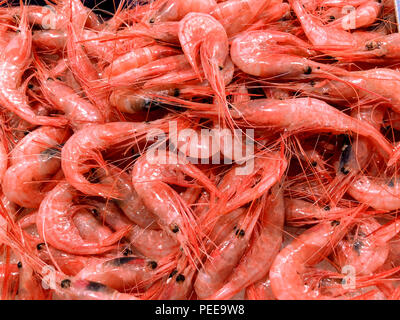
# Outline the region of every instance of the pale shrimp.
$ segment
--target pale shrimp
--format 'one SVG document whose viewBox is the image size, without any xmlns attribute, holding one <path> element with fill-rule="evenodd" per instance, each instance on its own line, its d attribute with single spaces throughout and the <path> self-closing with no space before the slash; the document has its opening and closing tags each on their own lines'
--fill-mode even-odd
<svg viewBox="0 0 400 320">
<path fill-rule="evenodd" d="M 72 278 L 72 279 L 67 278 L 59 282 L 60 289 L 58 287 L 56 293 L 62 297 L 66 297 L 67 299 L 80 300 L 140 300 L 133 295 L 119 292 L 103 284 L 96 282 L 88 281 L 90 280 L 76 279 Z"/>
<path fill-rule="evenodd" d="M 48 193 L 41 203 L 37 216 L 36 224 L 39 232 L 45 243 L 48 243 L 55 248 L 69 253 L 85 255 L 90 254 L 100 254 L 111 250 L 115 248 L 115 244 L 124 236 L 129 229 L 125 229 L 115 232 L 108 238 L 101 242 L 86 241 L 82 237 L 73 222 L 71 214 L 71 210 L 75 210 L 72 205 L 72 201 L 78 195 L 77 191 L 66 182 L 62 181 L 52 190 Z"/>
<path fill-rule="evenodd" d="M 62 149 L 61 157 L 63 170 L 67 181 L 73 186 L 82 192 L 89 195 L 117 198 L 118 199 L 121 195 L 120 191 L 116 190 L 114 185 L 96 184 L 90 182 L 84 174 L 90 171 L 91 167 L 98 167 L 98 165 L 89 166 L 84 163 L 90 160 L 101 161 L 100 166 L 105 161 L 100 157 L 99 159 L 99 152 L 123 142 L 134 144 L 135 138 L 137 143 L 140 139 L 145 140 L 146 133 L 151 133 L 151 129 L 159 129 L 164 132 L 168 132 L 168 119 L 163 119 L 149 124 L 132 122 L 115 122 L 90 126 L 82 129 L 71 136 Z M 178 126 L 182 125 L 182 121 L 178 121 Z"/>
<path fill-rule="evenodd" d="M 333 71 L 342 72 L 342 70 L 332 66 L 315 62 L 306 58 L 314 54 L 309 44 L 289 33 L 270 30 L 259 30 L 255 31 L 244 32 L 236 37 L 232 42 L 231 49 L 231 57 L 235 65 L 248 74 L 263 77 L 269 77 L 296 78 L 300 76 L 302 78 L 308 78 L 320 74 L 326 74 Z"/>
<path fill-rule="evenodd" d="M 90 263 L 75 276 L 76 279 L 82 279 L 100 283 L 116 290 L 141 289 L 156 279 L 157 269 L 158 265 L 156 261 L 134 256 L 123 256 L 121 257 L 100 259 L 99 261 L 95 260 Z"/>
<path fill-rule="evenodd" d="M 250 243 L 248 251 L 244 254 L 239 263 L 234 269 L 231 276 L 227 279 L 225 284 L 208 299 L 224 300 L 229 299 L 251 284 L 262 279 L 268 275 L 269 269 L 281 247 L 283 237 L 282 233 L 285 217 L 285 211 L 283 197 L 283 193 L 280 185 L 276 185 L 271 190 L 271 195 L 266 199 L 261 198 L 261 201 L 266 201 L 260 218 L 261 230 L 257 230 L 253 235 L 253 239 Z"/>
<path fill-rule="evenodd" d="M 215 8 L 217 4 L 215 0 L 163 0 L 157 2 L 154 8 L 149 8 L 148 21 L 150 24 L 168 21 L 178 21 L 185 17 L 188 14 L 192 12 L 201 13 L 209 13 Z"/>
<path fill-rule="evenodd" d="M 367 138 L 377 149 L 377 150 L 383 157 L 388 158 L 392 152 L 392 146 L 383 136 L 383 135 L 372 126 L 351 117 L 332 107 L 326 103 L 320 100 L 312 98 L 299 98 L 282 100 L 260 99 L 252 101 L 244 105 L 237 105 L 237 115 L 232 115 L 237 119 L 243 118 L 246 122 L 258 127 L 281 128 L 290 133 L 305 131 L 340 133 L 346 133 L 351 132 Z"/>
<path fill-rule="evenodd" d="M 2 182 L 3 193 L 12 201 L 24 207 L 31 208 L 38 208 L 41 202 L 46 195 L 46 191 L 43 187 L 45 182 L 59 171 L 61 162 L 58 156 L 60 145 L 69 138 L 69 129 L 56 129 L 49 127 L 40 127 L 37 132 L 33 130 L 32 137 L 28 135 L 18 144 L 12 157 L 11 166 L 7 169 Z M 40 139 L 35 140 L 35 137 Z"/>
<path fill-rule="evenodd" d="M 312 289 L 303 281 L 303 274 L 306 272 L 307 266 L 312 266 L 323 260 L 332 250 L 334 245 L 343 237 L 348 230 L 348 222 L 344 221 L 324 221 L 307 230 L 279 252 L 272 265 L 269 274 L 273 294 L 280 300 L 297 299 L 297 300 L 310 299 L 332 299 L 332 297 L 324 295 L 317 289 Z"/>
<path fill-rule="evenodd" d="M 334 261 L 341 267 L 348 265 L 353 267 L 357 275 L 370 275 L 383 265 L 387 258 L 389 253 L 389 241 L 391 238 L 389 235 L 390 231 L 388 230 L 396 231 L 392 223 L 385 227 L 380 224 L 373 218 L 365 219 L 356 224 L 354 233 L 348 233 L 345 238 L 340 241 L 335 248 Z M 400 230 L 399 230 L 391 235 L 395 236 Z"/>
<path fill-rule="evenodd" d="M 103 78 L 111 77 L 116 76 L 125 72 L 131 69 L 135 69 L 147 64 L 158 59 L 164 58 L 170 56 L 175 55 L 180 52 L 172 47 L 157 45 L 134 49 L 124 55 L 120 56 L 113 60 L 111 64 L 105 68 L 102 74 Z"/>
<path fill-rule="evenodd" d="M 76 227 L 84 240 L 101 243 L 103 241 L 108 239 L 112 235 L 112 231 L 109 227 L 104 225 L 101 221 L 97 220 L 94 216 L 88 209 L 82 208 L 82 209 L 77 206 L 75 212 L 71 213 L 73 223 Z"/>
<path fill-rule="evenodd" d="M 207 299 L 223 287 L 224 283 L 229 277 L 245 252 L 249 244 L 258 219 L 262 211 L 262 206 L 260 203 L 256 203 L 250 206 L 245 217 L 244 218 L 228 235 L 211 253 L 198 273 L 194 285 L 195 291 L 199 299 Z"/>
<path fill-rule="evenodd" d="M 107 225 L 109 225 L 113 230 L 117 231 L 128 227 L 132 227 L 125 237 L 129 240 L 130 243 L 137 251 L 145 256 L 156 260 L 167 256 L 176 253 L 179 248 L 179 243 L 168 235 L 165 231 L 143 228 L 137 225 L 133 225 L 131 221 L 122 214 L 116 205 L 111 202 L 105 203 L 94 202 L 92 201 L 88 204 L 94 207 L 93 211 L 101 217 Z"/>
<path fill-rule="evenodd" d="M 78 130 L 85 126 L 90 124 L 103 123 L 105 120 L 104 115 L 99 108 L 80 96 L 70 87 L 59 80 L 48 76 L 41 78 L 41 90 L 44 96 L 52 105 L 56 109 L 64 112 L 66 117 L 70 122 L 71 125 L 74 130 Z"/>
<path fill-rule="evenodd" d="M 158 223 L 170 236 L 179 241 L 185 254 L 192 259 L 193 254 L 197 259 L 199 255 L 200 238 L 199 227 L 196 222 L 195 216 L 186 203 L 178 193 L 167 184 L 170 183 L 185 186 L 191 186 L 185 179 L 185 175 L 195 179 L 195 186 L 199 184 L 203 186 L 209 193 L 215 196 L 220 196 L 220 193 L 211 180 L 199 169 L 188 161 L 177 156 L 170 152 L 163 151 L 159 151 L 157 155 L 149 152 L 138 159 L 132 170 L 132 182 L 135 189 L 148 209 L 158 218 Z"/>
<path fill-rule="evenodd" d="M 200 72 L 197 60 L 198 55 L 200 55 L 200 60 L 205 76 L 216 95 L 217 99 L 217 104 L 220 116 L 225 115 L 221 121 L 227 121 L 232 126 L 232 121 L 230 117 L 226 99 L 224 79 L 222 72 L 229 52 L 228 38 L 224 28 L 217 20 L 208 14 L 198 13 L 188 13 L 179 23 L 179 38 L 182 49 L 185 55 L 193 69 L 200 78 Z"/>
<path fill-rule="evenodd" d="M 242 31 L 250 26 L 260 14 L 264 11 L 270 10 L 271 0 L 230 0 L 219 3 L 212 11 L 208 12 L 221 23 L 225 29 L 228 36 L 231 36 Z"/>
<path fill-rule="evenodd" d="M 121 195 L 118 199 L 114 199 L 115 204 L 118 206 L 129 219 L 140 227 L 146 229 L 158 229 L 159 227 L 156 222 L 156 218 L 153 214 L 149 212 L 137 193 L 132 184 L 131 178 L 129 174 L 115 166 L 109 164 L 108 172 L 108 176 L 105 171 L 104 174 L 98 173 L 97 175 L 100 182 L 105 184 L 114 185 L 121 194 Z"/>
<path fill-rule="evenodd" d="M 21 77 L 29 65 L 31 58 L 32 35 L 27 23 L 27 13 L 25 7 L 22 7 L 22 15 L 18 34 L 9 42 L 5 48 L 0 49 L 0 104 L 5 108 L 14 113 L 27 122 L 38 125 L 62 126 L 67 124 L 67 120 L 59 117 L 57 118 L 53 117 L 41 116 L 35 114 L 29 104 L 28 99 L 24 91 L 24 87 L 20 87 Z"/>
</svg>

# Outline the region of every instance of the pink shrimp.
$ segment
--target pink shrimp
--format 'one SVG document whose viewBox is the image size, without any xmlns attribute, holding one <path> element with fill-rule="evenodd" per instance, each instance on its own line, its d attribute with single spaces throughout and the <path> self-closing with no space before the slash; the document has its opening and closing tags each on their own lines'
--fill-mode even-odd
<svg viewBox="0 0 400 320">
<path fill-rule="evenodd" d="M 271 189 L 271 194 L 267 200 L 261 199 L 261 201 L 268 201 L 264 206 L 261 216 L 261 230 L 254 233 L 252 241 L 248 250 L 243 256 L 238 264 L 233 271 L 231 276 L 227 279 L 225 284 L 208 299 L 226 300 L 231 298 L 236 294 L 249 285 L 267 276 L 271 265 L 279 251 L 282 243 L 282 233 L 285 217 L 285 211 L 281 186 L 277 185 Z"/>
<path fill-rule="evenodd" d="M 245 299 L 248 300 L 276 300 L 276 299 L 273 293 L 272 293 L 270 281 L 268 277 L 267 278 L 257 282 L 247 287 L 245 293 Z"/>
<path fill-rule="evenodd" d="M 193 259 L 192 254 L 195 258 L 199 258 L 199 229 L 194 216 L 187 204 L 167 183 L 172 183 L 185 186 L 189 185 L 184 179 L 184 174 L 196 180 L 205 187 L 207 191 L 214 195 L 220 196 L 220 193 L 213 183 L 204 173 L 195 166 L 180 158 L 172 153 L 159 151 L 157 155 L 151 154 L 146 154 L 137 160 L 132 170 L 132 182 L 137 192 L 146 206 L 154 215 L 158 217 L 158 223 L 170 236 L 179 241 L 186 255 Z"/>
<path fill-rule="evenodd" d="M 29 105 L 27 97 L 23 91 L 24 87 L 20 87 L 21 77 L 31 61 L 31 55 L 32 35 L 27 24 L 27 16 L 26 7 L 21 7 L 22 15 L 19 29 L 20 31 L 8 44 L 5 48 L 0 49 L 0 103 L 3 107 L 16 114 L 23 119 L 32 124 L 41 125 L 62 126 L 67 124 L 67 119 L 59 118 L 43 116 L 39 116 L 35 114 Z"/>
<path fill-rule="evenodd" d="M 59 152 L 57 148 L 69 138 L 69 129 L 56 129 L 49 127 L 42 127 L 27 136 L 18 144 L 12 157 L 11 166 L 7 169 L 2 182 L 3 191 L 10 200 L 24 207 L 33 208 L 38 208 L 46 193 L 44 189 L 41 181 L 45 181 L 57 173 L 60 168 L 60 159 L 56 156 Z"/>
<path fill-rule="evenodd" d="M 77 196 L 77 191 L 66 182 L 62 180 L 54 189 L 49 192 L 43 200 L 40 206 L 36 222 L 39 233 L 45 242 L 60 250 L 65 251 L 69 253 L 86 255 L 89 254 L 100 254 L 111 250 L 115 248 L 114 244 L 124 236 L 129 229 L 124 229 L 114 233 L 108 238 L 101 242 L 86 241 L 81 236 L 78 230 L 72 221 L 71 210 L 72 199 Z"/>
<path fill-rule="evenodd" d="M 225 86 L 222 72 L 229 52 L 228 38 L 224 28 L 217 20 L 208 14 L 198 13 L 189 13 L 179 22 L 179 38 L 182 49 L 185 55 L 193 69 L 201 80 L 199 67 L 197 61 L 197 57 L 199 53 L 201 63 L 205 76 L 216 95 L 218 108 L 220 115 L 224 115 L 223 122 L 227 120 L 230 125 L 233 125 L 229 114 L 225 91 Z"/>
<path fill-rule="evenodd" d="M 333 246 L 347 233 L 348 222 L 344 221 L 324 221 L 306 231 L 279 252 L 272 265 L 269 274 L 273 294 L 280 300 L 291 299 L 331 299 L 331 297 L 324 295 L 317 290 L 313 290 L 304 283 L 303 276 L 307 266 L 312 266 L 323 260 L 331 251 Z"/>
</svg>

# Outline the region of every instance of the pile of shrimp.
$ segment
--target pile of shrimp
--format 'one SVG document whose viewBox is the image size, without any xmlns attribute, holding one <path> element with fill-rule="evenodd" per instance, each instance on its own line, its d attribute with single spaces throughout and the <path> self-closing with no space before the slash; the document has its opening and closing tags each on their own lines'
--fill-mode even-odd
<svg viewBox="0 0 400 320">
<path fill-rule="evenodd" d="M 5 0 L 0 1 L 0 299 L 32 300 L 47 299 L 200 300 L 246 299 L 259 300 L 290 299 L 400 299 L 400 181 L 397 177 L 400 152 L 400 36 L 396 26 L 394 0 L 181 0 L 121 1 L 112 14 L 87 7 L 79 0 L 57 0 L 40 7 L 22 2 L 13 6 Z M 233 148 L 229 148 L 229 137 L 234 138 Z"/>
</svg>

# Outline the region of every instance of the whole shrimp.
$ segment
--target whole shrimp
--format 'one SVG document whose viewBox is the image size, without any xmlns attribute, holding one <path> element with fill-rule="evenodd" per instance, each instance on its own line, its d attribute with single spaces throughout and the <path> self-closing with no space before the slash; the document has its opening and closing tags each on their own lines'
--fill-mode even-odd
<svg viewBox="0 0 400 320">
<path fill-rule="evenodd" d="M 97 242 L 84 240 L 73 222 L 71 214 L 73 209 L 72 204 L 73 199 L 77 196 L 77 191 L 66 182 L 62 181 L 52 190 L 48 193 L 41 203 L 36 219 L 37 227 L 40 235 L 46 244 L 47 242 L 55 248 L 70 253 L 83 255 L 103 253 L 114 249 L 117 241 L 120 240 L 129 229 L 124 229 L 114 233 L 102 242 Z"/>
<path fill-rule="evenodd" d="M 31 208 L 38 208 L 46 193 L 41 182 L 42 181 L 50 178 L 58 172 L 60 168 L 60 160 L 57 156 L 59 153 L 58 147 L 69 138 L 69 130 L 65 129 L 48 127 L 43 126 L 23 138 L 13 151 L 11 159 L 11 166 L 7 169 L 2 182 L 3 191 L 10 200 L 24 207 Z"/>
<path fill-rule="evenodd" d="M 275 185 L 271 190 L 271 194 L 267 200 L 262 199 L 261 201 L 268 201 L 265 205 L 264 209 L 261 215 L 261 230 L 253 234 L 253 239 L 248 250 L 243 256 L 238 264 L 233 271 L 231 275 L 223 286 L 208 299 L 229 299 L 249 285 L 267 276 L 271 265 L 279 251 L 282 243 L 282 233 L 285 217 L 285 211 L 283 199 L 283 193 L 280 185 Z"/>
<path fill-rule="evenodd" d="M 37 125 L 62 126 L 67 124 L 67 119 L 59 118 L 35 115 L 30 106 L 26 95 L 23 90 L 24 86 L 20 86 L 22 76 L 26 69 L 30 65 L 31 57 L 32 35 L 27 22 L 27 9 L 21 8 L 22 12 L 18 35 L 12 38 L 5 48 L 0 48 L 0 104 L 5 108 L 17 115 L 27 122 Z"/>
<path fill-rule="evenodd" d="M 225 115 L 221 120 L 225 123 L 226 119 L 231 126 L 232 122 L 229 113 L 226 99 L 224 78 L 222 74 L 229 51 L 228 37 L 224 28 L 217 20 L 208 14 L 198 13 L 188 13 L 179 23 L 179 38 L 182 49 L 185 55 L 193 69 L 199 77 L 201 79 L 197 58 L 199 53 L 201 63 L 205 76 L 216 95 L 217 99 L 217 104 L 220 115 Z"/>
</svg>

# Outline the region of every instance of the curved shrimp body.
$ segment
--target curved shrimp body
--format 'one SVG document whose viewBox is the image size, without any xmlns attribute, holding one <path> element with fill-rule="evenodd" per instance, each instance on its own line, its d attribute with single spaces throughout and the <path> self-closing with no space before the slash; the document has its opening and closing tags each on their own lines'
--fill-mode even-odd
<svg viewBox="0 0 400 320">
<path fill-rule="evenodd" d="M 151 130 L 151 125 L 142 123 L 128 122 L 113 122 L 109 123 L 89 126 L 78 131 L 67 141 L 62 150 L 62 168 L 67 181 L 73 186 L 85 194 L 106 197 L 119 198 L 122 194 L 117 191 L 113 185 L 95 184 L 90 182 L 84 175 L 90 168 L 83 163 L 89 160 L 98 159 L 98 152 L 102 151 L 112 146 L 122 142 L 131 141 L 136 137 L 145 137 L 145 130 Z"/>
<path fill-rule="evenodd" d="M 255 233 L 249 249 L 243 256 L 238 264 L 233 271 L 231 276 L 227 280 L 225 285 L 212 295 L 209 299 L 229 299 L 246 287 L 251 284 L 266 277 L 268 274 L 270 266 L 281 248 L 282 240 L 282 233 L 285 217 L 285 210 L 284 206 L 283 195 L 279 185 L 273 187 L 268 203 L 266 204 L 261 217 L 261 230 Z M 267 201 L 262 198 L 261 201 Z"/>
<path fill-rule="evenodd" d="M 200 76 L 200 70 L 197 62 L 198 50 L 200 53 L 200 60 L 206 78 L 210 84 L 211 88 L 215 91 L 220 112 L 228 112 L 225 91 L 224 77 L 222 72 L 225 65 L 226 59 L 229 53 L 228 37 L 224 28 L 217 20 L 208 14 L 196 13 L 188 13 L 179 23 L 179 38 L 182 49 L 185 55 L 196 74 Z"/>
<path fill-rule="evenodd" d="M 45 116 L 39 116 L 35 114 L 29 105 L 27 97 L 24 91 L 24 86 L 20 87 L 21 78 L 26 69 L 29 65 L 31 58 L 32 35 L 30 30 L 28 29 L 25 12 L 22 16 L 19 34 L 12 38 L 5 48 L 0 49 L 0 104 L 5 108 L 14 113 L 24 120 L 32 124 L 39 125 L 63 126 L 67 123 L 66 119 L 57 118 L 53 118 Z"/>
<path fill-rule="evenodd" d="M 186 184 L 183 178 L 185 174 L 195 179 L 206 188 L 206 190 L 215 195 L 219 195 L 219 191 L 203 172 L 193 165 L 176 156 L 171 153 L 160 151 L 158 155 L 150 154 L 146 154 L 137 160 L 132 170 L 132 182 L 135 189 L 148 209 L 158 218 L 158 223 L 170 236 L 179 241 L 186 255 L 192 258 L 193 254 L 198 258 L 199 256 L 199 232 L 196 220 L 188 205 L 177 192 L 170 187 L 167 183 Z"/>
<path fill-rule="evenodd" d="M 65 47 L 67 36 L 65 32 L 58 30 L 42 30 L 38 31 L 34 31 L 32 37 L 32 45 L 38 50 L 61 51 Z"/>
<path fill-rule="evenodd" d="M 99 214 L 107 225 L 109 225 L 113 230 L 117 231 L 131 226 L 131 230 L 127 233 L 126 237 L 138 252 L 149 258 L 156 260 L 174 253 L 179 249 L 179 243 L 168 235 L 164 230 L 154 230 L 147 228 L 143 228 L 137 225 L 132 225 L 132 222 L 122 214 L 117 206 L 111 202 L 105 203 L 107 204 L 96 202 L 97 203 L 89 202 L 89 204 L 94 205 Z"/>
<path fill-rule="evenodd" d="M 344 133 L 351 132 L 367 138 L 375 145 L 378 151 L 383 157 L 388 158 L 392 152 L 392 146 L 373 126 L 350 117 L 320 100 L 312 98 L 285 99 L 284 100 L 262 99 L 251 101 L 245 105 L 237 105 L 238 114 L 235 118 L 243 118 L 246 122 L 260 127 L 283 128 L 290 132 L 311 131 L 321 132 Z"/>
<path fill-rule="evenodd" d="M 238 226 L 232 230 L 224 240 L 211 253 L 208 259 L 204 262 L 203 266 L 198 273 L 194 285 L 194 289 L 199 299 L 207 299 L 219 290 L 223 285 L 239 262 L 241 258 L 248 246 L 255 226 L 261 212 L 261 207 L 258 203 L 255 212 L 248 212 L 248 214 Z"/>
<path fill-rule="evenodd" d="M 178 54 L 179 51 L 168 46 L 154 45 L 135 49 L 113 60 L 111 64 L 104 69 L 103 74 L 103 78 L 115 76 L 123 73 L 131 69 L 139 68 L 140 67 L 158 59 L 164 58 L 169 56 Z"/>
<path fill-rule="evenodd" d="M 58 147 L 69 138 L 69 129 L 60 129 L 48 127 L 41 127 L 30 134 L 20 141 L 12 152 L 11 165 L 7 170 L 4 176 L 2 183 L 3 193 L 12 201 L 24 207 L 31 208 L 38 208 L 46 193 L 41 181 L 45 181 L 50 178 L 59 171 L 61 162 L 58 156 L 59 152 Z"/>
<path fill-rule="evenodd" d="M 350 265 L 354 268 L 357 275 L 370 275 L 384 264 L 389 254 L 389 243 L 379 239 L 379 233 L 382 232 L 383 228 L 379 230 L 381 226 L 375 219 L 370 218 L 361 221 L 357 226 L 356 233 L 353 235 L 349 234 L 337 244 L 335 252 L 335 261 L 340 266 Z M 376 236 L 374 232 L 376 229 L 378 234 Z"/>
<path fill-rule="evenodd" d="M 399 209 L 400 207 L 400 183 L 393 179 L 388 181 L 387 179 L 370 177 L 363 175 L 364 176 L 357 177 L 353 183 L 352 182 L 347 191 L 348 194 L 361 203 L 368 205 L 375 209 L 385 210 L 389 211 Z"/>
<path fill-rule="evenodd" d="M 156 4 L 156 8 L 150 12 L 149 22 L 154 23 L 166 21 L 178 21 L 182 19 L 187 14 L 192 12 L 205 13 L 209 13 L 217 4 L 215 0 L 163 0 Z"/>
<path fill-rule="evenodd" d="M 245 295 L 245 299 L 248 300 L 277 300 L 272 292 L 269 278 L 267 276 L 267 278 L 257 282 L 253 284 L 246 288 Z"/>
<path fill-rule="evenodd" d="M 272 0 L 230 0 L 219 3 L 209 14 L 214 17 L 223 25 L 229 37 L 241 31 L 249 26 L 253 23 L 255 18 L 264 10 L 268 8 Z"/>
<path fill-rule="evenodd" d="M 52 190 L 46 195 L 41 204 L 36 218 L 36 222 L 39 233 L 45 242 L 47 242 L 55 248 L 69 253 L 82 255 L 93 254 L 100 254 L 111 250 L 115 248 L 114 244 L 128 231 L 126 229 L 115 233 L 104 241 L 100 242 L 87 241 L 83 239 L 74 223 L 72 219 L 71 212 L 73 200 L 77 195 L 77 191 L 66 182 L 62 181 Z"/>
<path fill-rule="evenodd" d="M 148 282 L 154 278 L 157 267 L 157 262 L 150 260 L 132 256 L 125 256 L 109 259 L 103 259 L 99 261 L 94 261 L 87 266 L 78 273 L 75 278 L 79 279 L 83 279 L 104 284 L 109 287 L 117 290 L 132 289 L 132 288 L 139 289 L 144 287 L 150 283 Z"/>
<path fill-rule="evenodd" d="M 346 228 L 341 226 L 337 221 L 325 221 L 307 230 L 279 252 L 272 265 L 269 274 L 272 290 L 277 299 L 282 300 L 331 299 L 331 297 L 322 295 L 318 290 L 311 290 L 304 282 L 302 275 L 306 271 L 306 267 L 314 265 L 321 261 L 329 254 L 333 247 L 345 234 Z"/>
<path fill-rule="evenodd" d="M 61 288 L 57 288 L 57 294 L 68 299 L 77 300 L 140 300 L 133 295 L 119 292 L 101 283 L 91 281 L 82 279 L 76 279 L 74 278 L 70 279 L 66 278 L 59 283 Z"/>
<path fill-rule="evenodd" d="M 99 108 L 82 98 L 70 87 L 65 84 L 61 81 L 52 78 L 48 78 L 41 81 L 41 89 L 44 95 L 47 99 L 56 109 L 64 112 L 74 130 L 78 130 L 89 124 L 104 123 L 105 119 L 103 114 L 99 109 Z"/>
</svg>

